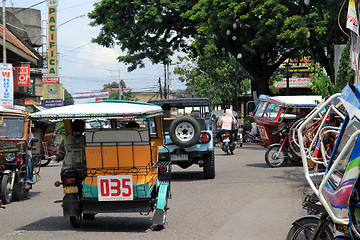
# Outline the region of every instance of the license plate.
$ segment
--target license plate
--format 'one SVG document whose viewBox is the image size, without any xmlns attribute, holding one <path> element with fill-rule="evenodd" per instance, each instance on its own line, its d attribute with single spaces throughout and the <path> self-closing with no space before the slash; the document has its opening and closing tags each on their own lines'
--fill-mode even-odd
<svg viewBox="0 0 360 240">
<path fill-rule="evenodd" d="M 223 138 L 223 142 L 230 142 L 230 139 L 228 138 L 224 139 Z"/>
<path fill-rule="evenodd" d="M 97 178 L 98 192 L 98 200 L 101 201 L 116 201 L 133 200 L 133 188 L 132 175 L 108 175 L 104 176 L 98 176 Z"/>
<path fill-rule="evenodd" d="M 185 161 L 183 160 L 187 161 L 188 159 L 188 154 L 171 154 L 171 161 Z"/>
<path fill-rule="evenodd" d="M 64 190 L 64 194 L 77 193 L 78 193 L 78 188 L 75 186 L 66 186 L 65 188 L 64 186 L 63 192 Z"/>
</svg>

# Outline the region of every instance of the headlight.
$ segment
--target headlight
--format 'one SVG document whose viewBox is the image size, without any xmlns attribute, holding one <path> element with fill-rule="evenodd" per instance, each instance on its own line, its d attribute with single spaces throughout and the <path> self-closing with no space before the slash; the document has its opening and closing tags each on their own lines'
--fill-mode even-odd
<svg viewBox="0 0 360 240">
<path fill-rule="evenodd" d="M 5 156 L 5 160 L 9 162 L 14 161 L 16 157 L 15 154 L 16 153 L 6 153 Z"/>
</svg>

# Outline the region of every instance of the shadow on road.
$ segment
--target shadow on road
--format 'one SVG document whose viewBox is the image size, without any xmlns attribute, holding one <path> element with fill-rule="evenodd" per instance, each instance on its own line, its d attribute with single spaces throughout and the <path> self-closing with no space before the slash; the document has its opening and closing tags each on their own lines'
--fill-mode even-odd
<svg viewBox="0 0 360 240">
<path fill-rule="evenodd" d="M 61 231 L 94 232 L 146 232 L 152 225 L 150 217 L 116 217 L 96 215 L 95 219 L 91 221 L 82 221 L 80 228 L 75 229 L 71 226 L 69 218 L 57 217 L 48 217 L 24 226 L 17 229 L 17 230 L 21 231 Z"/>
<path fill-rule="evenodd" d="M 180 172 L 176 172 L 176 170 L 171 172 L 171 181 L 181 182 L 184 181 L 191 181 L 206 180 L 205 178 L 204 180 L 203 172 L 201 171 L 196 171 L 186 172 L 182 171 Z"/>
</svg>

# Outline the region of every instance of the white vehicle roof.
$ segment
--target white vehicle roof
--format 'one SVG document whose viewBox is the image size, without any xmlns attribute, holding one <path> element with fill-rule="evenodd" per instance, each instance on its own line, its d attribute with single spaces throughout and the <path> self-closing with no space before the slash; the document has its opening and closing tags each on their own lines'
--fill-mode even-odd
<svg viewBox="0 0 360 240">
<path fill-rule="evenodd" d="M 104 118 L 108 119 L 115 118 L 124 118 L 147 117 L 161 115 L 163 111 L 161 107 L 156 105 L 145 103 L 126 101 L 107 100 L 109 101 L 103 101 L 87 103 L 83 104 L 71 105 L 49 109 L 34 113 L 30 114 L 31 119 L 50 119 L 54 120 L 65 119 L 93 119 Z"/>
<path fill-rule="evenodd" d="M 283 106 L 292 107 L 314 107 L 318 105 L 322 100 L 322 97 L 320 96 L 303 95 L 291 96 L 276 96 L 272 97 L 264 95 L 259 96 L 260 100 L 266 99 L 270 99 L 281 102 L 285 105 Z"/>
</svg>

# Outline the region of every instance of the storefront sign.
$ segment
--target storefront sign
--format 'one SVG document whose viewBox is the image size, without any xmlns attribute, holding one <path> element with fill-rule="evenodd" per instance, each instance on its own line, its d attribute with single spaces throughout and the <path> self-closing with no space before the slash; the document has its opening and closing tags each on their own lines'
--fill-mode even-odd
<svg viewBox="0 0 360 240">
<path fill-rule="evenodd" d="M 44 107 L 47 108 L 59 107 L 63 106 L 63 100 L 61 99 L 44 99 Z"/>
<path fill-rule="evenodd" d="M 51 75 L 56 76 L 57 74 L 57 34 L 57 17 L 57 1 L 51 0 L 53 1 L 48 1 L 48 74 Z"/>
<path fill-rule="evenodd" d="M 60 81 L 58 76 L 43 76 L 42 79 L 42 83 L 45 84 L 50 84 L 59 83 Z"/>
<path fill-rule="evenodd" d="M 58 83 L 59 84 L 43 84 L 44 95 L 44 99 L 62 99 L 63 97 L 63 88 L 62 84 Z"/>
<path fill-rule="evenodd" d="M 289 78 L 289 87 L 292 88 L 309 88 L 312 84 L 311 79 L 309 78 Z M 277 88 L 286 88 L 287 86 L 287 80 L 288 79 L 284 78 L 280 81 L 274 82 L 274 87 Z"/>
<path fill-rule="evenodd" d="M 22 64 L 20 65 L 14 65 L 14 80 L 17 84 L 17 86 L 30 86 L 30 64 Z"/>
<path fill-rule="evenodd" d="M 14 90 L 12 64 L 7 64 L 3 63 L 5 64 L 0 64 L 0 106 L 7 107 L 13 107 Z"/>
</svg>

